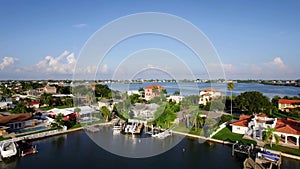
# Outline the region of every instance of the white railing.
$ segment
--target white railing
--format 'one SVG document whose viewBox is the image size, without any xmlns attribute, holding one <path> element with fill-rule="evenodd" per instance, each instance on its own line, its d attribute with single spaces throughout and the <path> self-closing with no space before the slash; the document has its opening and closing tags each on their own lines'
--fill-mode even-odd
<svg viewBox="0 0 300 169">
<path fill-rule="evenodd" d="M 227 122 L 225 122 L 221 124 L 218 129 L 211 134 L 210 135 L 209 137 L 211 138 L 220 131 L 224 128 L 226 127 Z"/>
<path fill-rule="evenodd" d="M 15 142 L 26 139 L 34 139 L 41 138 L 49 136 L 55 135 L 62 132 L 66 131 L 64 127 L 63 129 L 57 130 L 59 129 L 47 131 L 39 133 L 32 134 L 26 135 L 20 137 L 16 137 L 14 138 L 1 141 L 0 140 L 0 145 L 7 142 Z"/>
</svg>

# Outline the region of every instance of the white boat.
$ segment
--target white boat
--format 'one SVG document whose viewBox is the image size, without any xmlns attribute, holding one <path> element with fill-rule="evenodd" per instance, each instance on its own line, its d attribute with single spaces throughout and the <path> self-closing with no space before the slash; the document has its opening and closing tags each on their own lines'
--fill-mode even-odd
<svg viewBox="0 0 300 169">
<path fill-rule="evenodd" d="M 167 137 L 172 135 L 171 131 L 167 130 L 165 130 L 165 131 L 160 133 L 154 134 L 152 134 L 152 137 L 159 138 L 159 139 L 163 139 Z"/>
<path fill-rule="evenodd" d="M 0 145 L 0 154 L 2 158 L 8 158 L 16 155 L 17 153 L 17 149 L 15 143 L 11 141 L 12 142 L 5 142 Z"/>
<path fill-rule="evenodd" d="M 114 126 L 113 129 L 113 134 L 115 135 L 116 134 L 120 134 L 121 130 L 121 126 Z"/>
</svg>

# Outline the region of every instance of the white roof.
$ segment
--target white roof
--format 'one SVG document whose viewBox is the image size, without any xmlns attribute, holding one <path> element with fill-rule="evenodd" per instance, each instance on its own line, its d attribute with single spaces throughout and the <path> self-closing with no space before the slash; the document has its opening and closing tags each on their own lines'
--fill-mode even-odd
<svg viewBox="0 0 300 169">
<path fill-rule="evenodd" d="M 73 113 L 75 109 L 76 108 L 78 108 L 82 111 L 78 112 L 81 114 L 79 115 L 88 114 L 96 110 L 94 110 L 94 109 L 88 106 L 79 106 L 81 107 L 75 107 L 62 109 L 54 108 L 48 111 L 48 112 L 52 112 L 56 114 L 56 115 L 60 113 L 64 115 L 65 116 L 66 116 Z"/>
</svg>

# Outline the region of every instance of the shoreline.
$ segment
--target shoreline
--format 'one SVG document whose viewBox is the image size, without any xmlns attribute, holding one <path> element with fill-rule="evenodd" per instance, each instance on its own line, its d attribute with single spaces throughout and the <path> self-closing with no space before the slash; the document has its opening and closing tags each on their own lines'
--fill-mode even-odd
<svg viewBox="0 0 300 169">
<path fill-rule="evenodd" d="M 172 131 L 172 135 L 173 133 L 175 134 L 187 137 L 194 139 L 200 139 L 204 142 L 206 141 L 215 143 L 220 144 L 227 145 L 231 145 L 235 144 L 227 141 L 226 141 L 210 138 L 209 138 L 202 136 L 195 135 L 187 133 L 185 133 L 177 131 Z M 59 131 L 59 132 L 44 136 L 32 139 L 33 140 L 38 140 L 50 137 L 55 136 L 66 134 L 79 131 L 84 130 L 84 126 L 83 126 L 81 127 L 80 127 L 63 131 Z M 300 156 L 292 155 L 293 154 L 284 153 L 279 151 L 268 149 L 265 150 L 269 151 L 275 154 L 280 155 L 287 158 L 298 160 L 300 161 Z M 106 122 L 108 123 L 94 124 L 90 126 L 108 126 L 112 125 L 112 122 Z M 19 139 L 29 138 L 28 137 L 29 135 L 25 135 L 27 136 L 19 137 Z M 12 140 L 15 138 L 11 138 L 13 139 L 4 140 L 0 142 Z M 37 134 L 39 134 L 38 132 Z"/>
</svg>

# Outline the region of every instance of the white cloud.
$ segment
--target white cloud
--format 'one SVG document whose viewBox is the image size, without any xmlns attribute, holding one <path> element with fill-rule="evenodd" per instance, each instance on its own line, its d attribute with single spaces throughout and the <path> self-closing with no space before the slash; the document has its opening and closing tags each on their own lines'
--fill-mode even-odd
<svg viewBox="0 0 300 169">
<path fill-rule="evenodd" d="M 17 59 L 12 57 L 5 57 L 1 60 L 3 61 L 0 63 L 0 70 L 2 70 L 11 65 L 14 64 Z"/>
<path fill-rule="evenodd" d="M 225 73 L 232 73 L 236 71 L 236 68 L 231 64 L 222 64 L 223 70 L 224 68 Z"/>
<path fill-rule="evenodd" d="M 79 24 L 75 24 L 71 26 L 73 27 L 78 28 L 83 28 L 89 26 L 87 24 L 83 23 Z"/>
<path fill-rule="evenodd" d="M 104 74 L 107 74 L 109 72 L 108 65 L 107 64 L 103 64 L 105 65 L 101 66 L 100 72 Z"/>
<path fill-rule="evenodd" d="M 74 55 L 75 54 L 68 51 L 64 51 L 61 55 L 57 56 L 58 57 L 47 56 L 42 60 L 40 61 L 35 65 L 30 68 L 29 69 L 43 73 L 52 74 L 69 74 L 73 73 L 74 68 L 76 64 L 76 60 Z"/>
<path fill-rule="evenodd" d="M 274 66 L 280 69 L 287 69 L 288 67 L 287 66 L 280 57 L 276 57 L 276 59 L 275 57 L 273 61 L 269 63 L 270 66 Z"/>
<path fill-rule="evenodd" d="M 253 64 L 249 64 L 235 65 L 235 66 L 234 70 L 230 73 L 230 71 L 226 71 L 226 69 L 231 69 L 231 67 L 229 66 L 224 66 L 224 69 L 226 73 L 231 76 L 235 76 L 239 78 L 243 78 L 244 77 L 257 79 L 260 78 L 270 78 L 268 79 L 277 78 L 283 78 L 292 77 L 295 73 L 293 69 L 285 63 L 281 57 L 275 57 L 272 61 L 261 63 Z"/>
</svg>

